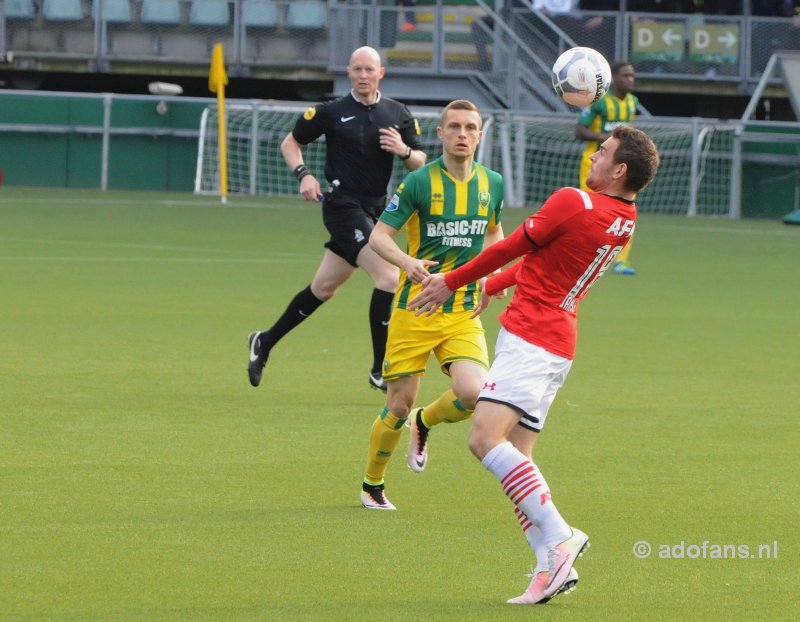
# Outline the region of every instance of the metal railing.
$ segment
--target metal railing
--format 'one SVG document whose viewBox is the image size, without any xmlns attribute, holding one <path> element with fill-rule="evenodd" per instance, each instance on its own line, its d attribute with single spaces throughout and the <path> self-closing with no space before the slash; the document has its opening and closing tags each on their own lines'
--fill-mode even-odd
<svg viewBox="0 0 800 622">
<path fill-rule="evenodd" d="M 409 33 L 398 29 L 405 7 L 373 0 L 316 2 L 216 0 L 51 0 L 47 2 L 0 0 L 0 58 L 6 59 L 6 70 L 37 71 L 125 72 L 137 67 L 164 74 L 204 71 L 214 43 L 223 42 L 231 76 L 276 75 L 297 79 L 315 72 L 319 75 L 343 70 L 350 50 L 364 43 L 375 45 L 388 57 L 393 71 L 425 76 L 461 76 L 494 91 L 502 104 L 513 108 L 527 97 L 543 100 L 545 108 L 558 109 L 545 88 L 547 69 L 560 51 L 574 43 L 596 47 L 610 59 L 627 58 L 636 63 L 637 75 L 651 80 L 719 83 L 738 93 L 751 93 L 775 49 L 800 49 L 800 28 L 789 18 L 636 13 L 624 11 L 594 11 L 550 16 L 523 7 L 501 15 L 491 10 L 495 3 L 477 0 L 471 5 L 419 5 L 412 9 L 417 17 L 417 31 Z M 479 36 L 485 37 L 490 65 L 479 54 Z M 491 27 L 483 17 L 494 18 Z"/>
<path fill-rule="evenodd" d="M 7 118 L 0 125 L 0 140 L 14 156 L 4 159 L 5 182 L 14 185 L 117 188 L 190 190 L 189 170 L 203 150 L 201 123 L 204 109 L 215 110 L 216 103 L 209 98 L 0 91 L 0 106 Z M 656 181 L 641 194 L 639 207 L 646 212 L 695 216 L 779 216 L 800 205 L 800 123 L 650 117 L 636 122 L 655 139 L 663 158 Z M 574 138 L 575 115 L 484 109 L 485 134 L 478 160 L 505 175 L 506 205 L 534 208 L 557 187 L 576 184 L 583 143 Z M 296 196 L 296 183 L 280 154 L 279 144 L 307 105 L 300 102 L 276 104 L 262 101 L 230 100 L 229 124 L 234 123 L 236 109 L 243 110 L 243 124 L 228 127 L 229 162 L 241 162 L 245 177 L 258 167 L 260 183 L 271 184 L 269 189 L 256 188 L 252 176 L 238 185 L 234 191 Z M 430 159 L 439 155 L 441 146 L 434 133 L 440 112 L 414 108 L 423 129 L 422 143 Z M 318 141 L 309 146 L 306 161 L 317 170 L 324 168 L 324 145 Z M 132 161 L 164 161 L 157 174 L 141 175 L 139 168 L 125 165 Z M 405 171 L 398 162 L 391 187 L 398 185 Z"/>
</svg>

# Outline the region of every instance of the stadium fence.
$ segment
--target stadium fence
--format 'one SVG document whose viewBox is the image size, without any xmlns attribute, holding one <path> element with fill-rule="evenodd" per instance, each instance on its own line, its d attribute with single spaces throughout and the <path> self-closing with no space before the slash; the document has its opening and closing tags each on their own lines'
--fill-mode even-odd
<svg viewBox="0 0 800 622">
<path fill-rule="evenodd" d="M 191 191 L 216 192 L 216 110 L 210 98 L 137 96 L 113 94 L 56 93 L 0 90 L 0 172 L 5 186 Z M 800 123 L 651 117 L 638 119 L 636 124 L 655 138 L 665 159 L 655 184 L 640 195 L 640 208 L 647 213 L 779 218 L 800 206 Z M 505 174 L 508 194 L 507 205 L 534 208 L 558 185 L 575 185 L 582 143 L 572 136 L 576 116 L 484 110 L 486 135 L 478 154 L 479 161 Z M 229 148 L 232 169 L 231 190 L 238 195 L 297 196 L 297 185 L 280 156 L 279 144 L 308 103 L 292 102 L 277 105 L 258 100 L 229 100 Z M 439 110 L 413 108 L 423 131 L 422 143 L 430 158 L 438 157 L 440 146 L 435 134 Z M 319 176 L 323 175 L 324 144 L 318 142 L 304 149 L 311 169 Z M 398 184 L 405 170 L 398 162 L 390 185 Z"/>
<path fill-rule="evenodd" d="M 670 119 L 649 117 L 636 124 L 651 135 L 663 156 L 661 168 L 656 181 L 639 196 L 639 205 L 644 212 L 670 214 L 739 216 L 740 209 L 732 204 L 731 183 L 736 163 L 733 159 L 733 144 L 738 124 L 707 119 Z M 485 114 L 485 136 L 478 154 L 479 161 L 504 174 L 506 184 L 506 205 L 515 207 L 539 205 L 556 187 L 577 185 L 578 168 L 584 143 L 574 137 L 575 116 L 552 114 L 540 116 L 504 111 Z M 252 102 L 248 104 L 234 104 L 227 107 L 227 140 L 229 192 L 236 194 L 279 196 L 297 196 L 297 183 L 283 161 L 279 147 L 281 141 L 292 128 L 303 107 Z M 217 108 L 213 104 L 204 111 L 201 122 L 195 185 L 196 193 L 215 194 L 219 193 L 218 178 Z M 439 156 L 442 150 L 435 131 L 439 118 L 439 112 L 414 112 L 420 122 L 423 146 L 430 160 Z M 323 179 L 325 146 L 323 139 L 307 146 L 303 154 L 306 164 L 318 178 Z M 390 188 L 399 184 L 405 169 L 397 161 Z"/>
</svg>

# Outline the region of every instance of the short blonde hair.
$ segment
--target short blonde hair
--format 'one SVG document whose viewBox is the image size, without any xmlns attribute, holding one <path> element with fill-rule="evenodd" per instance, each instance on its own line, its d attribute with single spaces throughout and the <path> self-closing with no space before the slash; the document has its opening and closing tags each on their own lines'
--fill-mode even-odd
<svg viewBox="0 0 800 622">
<path fill-rule="evenodd" d="M 451 110 L 467 110 L 476 112 L 481 120 L 481 128 L 482 126 L 482 120 L 479 109 L 475 103 L 465 99 L 459 99 L 453 101 L 446 105 L 441 114 L 441 125 L 444 126 L 444 120 L 447 114 Z"/>
</svg>

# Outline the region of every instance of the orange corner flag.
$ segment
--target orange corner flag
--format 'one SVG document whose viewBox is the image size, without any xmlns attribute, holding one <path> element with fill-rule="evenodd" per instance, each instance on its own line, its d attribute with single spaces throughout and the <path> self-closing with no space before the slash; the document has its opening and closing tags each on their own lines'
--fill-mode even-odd
<svg viewBox="0 0 800 622">
<path fill-rule="evenodd" d="M 217 93 L 219 89 L 228 84 L 228 77 L 225 71 L 223 45 L 218 43 L 213 47 L 212 57 L 209 75 L 209 90 L 214 93 Z"/>
</svg>

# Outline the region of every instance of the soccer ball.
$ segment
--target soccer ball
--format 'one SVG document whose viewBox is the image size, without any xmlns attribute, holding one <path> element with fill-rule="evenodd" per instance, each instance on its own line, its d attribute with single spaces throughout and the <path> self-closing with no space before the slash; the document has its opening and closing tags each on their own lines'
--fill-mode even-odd
<svg viewBox="0 0 800 622">
<path fill-rule="evenodd" d="M 574 47 L 561 54 L 555 62 L 552 69 L 552 82 L 554 90 L 563 100 L 572 105 L 579 107 L 588 106 L 602 98 L 609 89 L 611 80 L 611 72 L 609 64 L 603 56 L 595 50 L 587 47 Z"/>
</svg>

